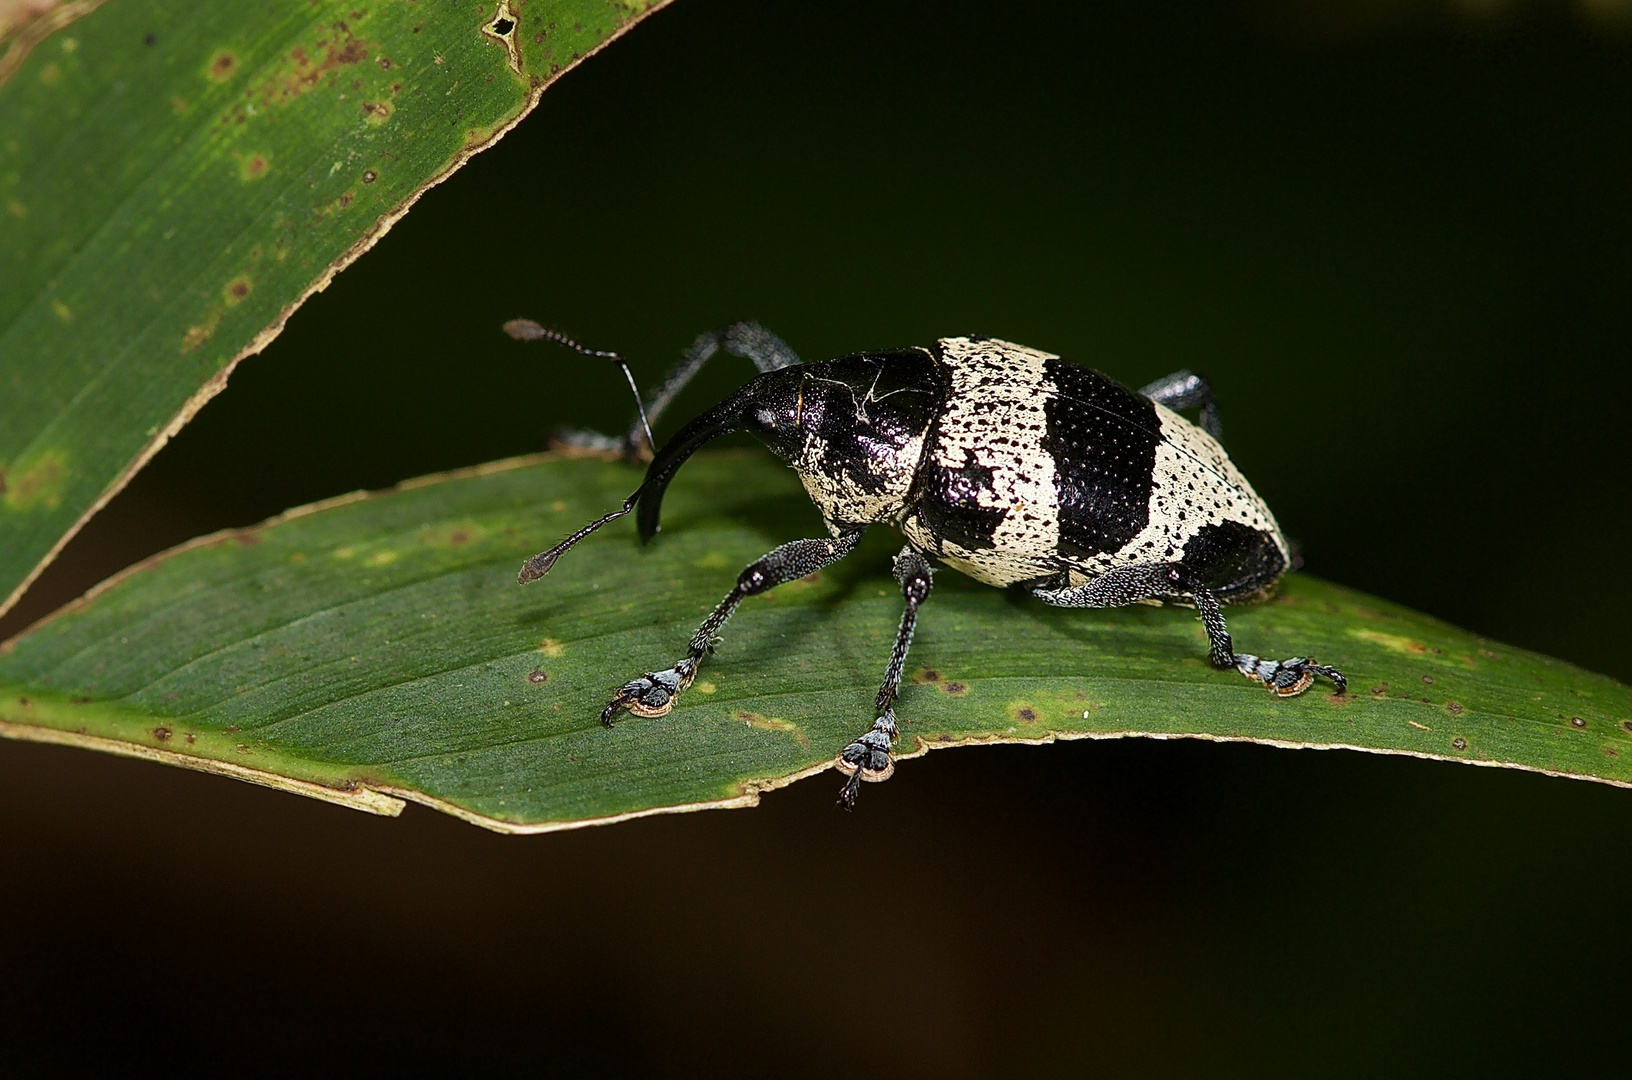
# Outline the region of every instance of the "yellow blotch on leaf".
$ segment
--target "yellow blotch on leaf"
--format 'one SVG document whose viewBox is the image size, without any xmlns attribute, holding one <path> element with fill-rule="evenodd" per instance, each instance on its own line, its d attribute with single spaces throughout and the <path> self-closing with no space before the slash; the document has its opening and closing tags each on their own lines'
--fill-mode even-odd
<svg viewBox="0 0 1632 1080">
<path fill-rule="evenodd" d="M 60 505 L 63 488 L 69 473 L 65 457 L 57 451 L 46 451 L 12 469 L 0 470 L 0 500 L 8 510 L 27 511 L 39 508 L 54 510 Z"/>
<path fill-rule="evenodd" d="M 1390 634 L 1381 631 L 1362 629 L 1352 629 L 1348 631 L 1350 636 L 1382 646 L 1396 652 L 1411 654 L 1422 654 L 1428 651 L 1427 646 L 1405 636 Z"/>
<path fill-rule="evenodd" d="M 739 711 L 733 715 L 748 726 L 763 730 L 791 733 L 801 746 L 808 747 L 809 743 L 808 738 L 794 723 L 780 718 L 772 718 L 748 711 Z"/>
</svg>

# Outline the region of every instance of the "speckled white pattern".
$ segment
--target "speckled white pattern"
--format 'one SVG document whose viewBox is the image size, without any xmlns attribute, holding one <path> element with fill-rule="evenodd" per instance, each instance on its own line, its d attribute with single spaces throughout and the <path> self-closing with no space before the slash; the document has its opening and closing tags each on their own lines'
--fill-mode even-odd
<svg viewBox="0 0 1632 1080">
<path fill-rule="evenodd" d="M 980 505 L 1009 511 L 994 533 L 995 549 L 969 550 L 943 539 L 939 545 L 945 562 L 978 581 L 1001 586 L 1068 570 L 1070 585 L 1081 585 L 1118 566 L 1166 562 L 1178 558 L 1190 537 L 1207 525 L 1233 521 L 1271 533 L 1284 556 L 1291 556 L 1271 513 L 1214 438 L 1168 408 L 1154 406 L 1161 425 L 1161 441 L 1157 444 L 1148 524 L 1118 552 L 1074 558 L 1058 554 L 1059 531 L 1054 459 L 1041 448 L 1046 429 L 1045 404 L 1056 392 L 1043 366 L 1053 355 L 1010 343 L 956 338 L 942 340 L 953 386 L 933 454 L 944 467 L 960 468 L 972 460 L 993 470 L 993 491 L 981 493 Z M 915 516 L 900 525 L 908 540 L 927 551 L 938 546 Z"/>
<path fill-rule="evenodd" d="M 842 468 L 831 467 L 827 461 L 829 449 L 827 442 L 813 433 L 807 439 L 802 456 L 793 465 L 808 495 L 821 513 L 830 532 L 837 537 L 842 530 L 840 525 L 892 520 L 901 513 L 913 483 L 923 448 L 924 436 L 920 435 L 910 440 L 901 451 L 887 460 L 873 459 L 874 476 L 884 484 L 884 490 L 876 494 L 858 485 Z"/>
<path fill-rule="evenodd" d="M 1055 355 L 1002 341 L 947 338 L 940 343 L 951 383 L 937 441 L 931 451 L 940 464 L 951 469 L 963 468 L 971 462 L 992 470 L 992 490 L 979 492 L 978 505 L 1007 512 L 993 534 L 994 549 L 971 551 L 943 540 L 943 559 L 960 571 L 988 584 L 1003 585 L 1049 573 L 1056 565 L 1059 530 L 1054 458 L 1041 449 L 1046 430 L 1045 404 L 1053 387 L 1043 365 Z M 909 541 L 934 551 L 934 543 L 915 518 L 901 526 Z"/>
</svg>

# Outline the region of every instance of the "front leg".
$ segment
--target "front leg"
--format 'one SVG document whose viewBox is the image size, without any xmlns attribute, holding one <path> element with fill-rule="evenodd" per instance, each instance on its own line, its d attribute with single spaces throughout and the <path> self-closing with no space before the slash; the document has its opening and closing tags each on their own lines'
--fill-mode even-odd
<svg viewBox="0 0 1632 1080">
<path fill-rule="evenodd" d="M 907 545 L 895 558 L 894 573 L 903 590 L 905 607 L 897 636 L 875 704 L 875 711 L 880 714 L 870 730 L 849 743 L 838 756 L 836 766 L 849 777 L 841 792 L 838 804 L 842 809 L 853 810 L 861 781 L 882 782 L 893 774 L 893 762 L 889 750 L 899 735 L 892 702 L 898 697 L 900 680 L 914 633 L 918 609 L 930 593 L 933 569 L 921 553 Z"/>
<path fill-rule="evenodd" d="M 669 713 L 679 692 L 690 686 L 704 657 L 713 652 L 719 633 L 743 599 L 813 573 L 847 555 L 859 541 L 866 528 L 862 526 L 844 531 L 834 539 L 800 539 L 780 546 L 745 568 L 731 591 L 697 629 L 690 642 L 688 655 L 670 668 L 660 672 L 650 672 L 621 686 L 601 715 L 602 723 L 610 726 L 624 708 L 640 717 L 659 717 Z"/>
</svg>

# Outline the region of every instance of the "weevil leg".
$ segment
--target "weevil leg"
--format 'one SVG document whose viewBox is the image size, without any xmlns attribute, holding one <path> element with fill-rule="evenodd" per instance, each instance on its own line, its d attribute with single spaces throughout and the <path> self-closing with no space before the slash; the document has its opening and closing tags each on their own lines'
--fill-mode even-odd
<svg viewBox="0 0 1632 1080">
<path fill-rule="evenodd" d="M 1200 408 L 1201 428 L 1216 439 L 1221 439 L 1222 431 L 1220 417 L 1212 387 L 1205 377 L 1186 370 L 1181 370 L 1145 386 L 1138 392 L 1156 403 L 1177 411 Z"/>
<path fill-rule="evenodd" d="M 848 744 L 837 757 L 836 766 L 848 775 L 837 804 L 842 809 L 853 810 L 861 781 L 880 782 L 893 775 L 893 763 L 889 750 L 899 735 L 893 705 L 898 696 L 901 677 L 914 634 L 918 610 L 929 594 L 932 586 L 933 568 L 924 555 L 908 545 L 894 557 L 894 574 L 902 589 L 905 605 L 898 632 L 875 703 L 875 712 L 879 713 L 871 729 Z"/>
<path fill-rule="evenodd" d="M 1346 692 L 1346 678 L 1335 668 L 1301 657 L 1278 661 L 1262 659 L 1254 655 L 1235 652 L 1218 601 L 1209 590 L 1202 588 L 1192 590 L 1193 599 L 1209 638 L 1210 661 L 1215 668 L 1224 669 L 1234 668 L 1247 678 L 1261 683 L 1281 698 L 1295 696 L 1307 690 L 1317 676 L 1324 676 L 1335 684 L 1339 693 Z"/>
<path fill-rule="evenodd" d="M 1169 565 L 1124 565 L 1080 585 L 1071 586 L 1065 575 L 1029 586 L 1029 590 L 1035 597 L 1053 606 L 1076 608 L 1102 608 L 1126 606 L 1143 600 L 1162 598 L 1173 594 L 1177 579 Z"/>
<path fill-rule="evenodd" d="M 1218 601 L 1210 590 L 1186 586 L 1183 569 L 1177 564 L 1121 567 L 1082 585 L 1071 586 L 1061 579 L 1031 586 L 1032 594 L 1045 602 L 1062 607 L 1116 607 L 1148 599 L 1189 597 L 1195 603 L 1208 636 L 1211 664 L 1220 670 L 1234 668 L 1250 679 L 1260 682 L 1281 697 L 1295 696 L 1307 689 L 1317 675 L 1326 677 L 1336 685 L 1340 693 L 1346 690 L 1346 678 L 1336 669 L 1299 656 L 1283 661 L 1263 660 L 1253 655 L 1236 653 Z"/>
<path fill-rule="evenodd" d="M 866 527 L 856 527 L 830 539 L 800 539 L 780 546 L 743 569 L 735 586 L 694 633 L 687 656 L 665 671 L 648 673 L 621 686 L 600 716 L 603 723 L 610 726 L 623 709 L 643 718 L 667 715 L 679 693 L 691 684 L 703 659 L 714 651 L 720 630 L 745 598 L 808 575 L 844 557 L 857 545 Z"/>
</svg>

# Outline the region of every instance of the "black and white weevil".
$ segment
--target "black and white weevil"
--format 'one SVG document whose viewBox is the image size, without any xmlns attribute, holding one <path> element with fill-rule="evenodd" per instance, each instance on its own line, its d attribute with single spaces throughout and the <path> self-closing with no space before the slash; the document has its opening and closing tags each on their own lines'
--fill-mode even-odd
<svg viewBox="0 0 1632 1080">
<path fill-rule="evenodd" d="M 600 717 L 609 726 L 623 709 L 643 718 L 666 715 L 716 645 L 718 633 L 744 598 L 806 576 L 852 552 L 870 523 L 893 524 L 908 541 L 893 561 L 906 606 L 876 700 L 873 726 L 838 752 L 836 765 L 848 775 L 839 804 L 852 809 L 861 782 L 888 779 L 898 727 L 893 709 L 920 607 L 929 595 L 935 568 L 944 564 L 992 586 L 1020 585 L 1049 605 L 1089 608 L 1168 601 L 1195 606 L 1205 627 L 1214 667 L 1235 670 L 1284 697 L 1300 694 L 1320 675 L 1346 690 L 1341 672 L 1302 656 L 1275 662 L 1235 651 L 1219 605 L 1265 597 L 1291 563 L 1290 549 L 1272 514 L 1220 447 L 1218 411 L 1206 379 L 1184 370 L 1136 391 L 1049 353 L 994 339 L 970 336 L 940 339 L 933 346 L 869 352 L 807 365 L 776 336 L 752 322 L 702 335 L 649 401 L 624 439 L 581 434 L 578 441 L 636 456 L 654 417 L 718 350 L 751 360 L 761 372 L 732 396 L 689 423 L 653 455 L 642 485 L 617 509 L 524 563 L 518 578 L 524 584 L 544 575 L 563 552 L 603 525 L 635 510 L 643 543 L 657 533 L 662 497 L 675 472 L 697 449 L 716 437 L 746 429 L 797 472 L 831 537 L 791 541 L 752 563 L 692 637 L 687 655 L 666 670 L 647 673 L 619 687 Z M 525 319 L 504 327 L 516 339 L 555 341 L 589 355 L 604 356 Z M 1177 413 L 1199 408 L 1199 428 Z"/>
</svg>

